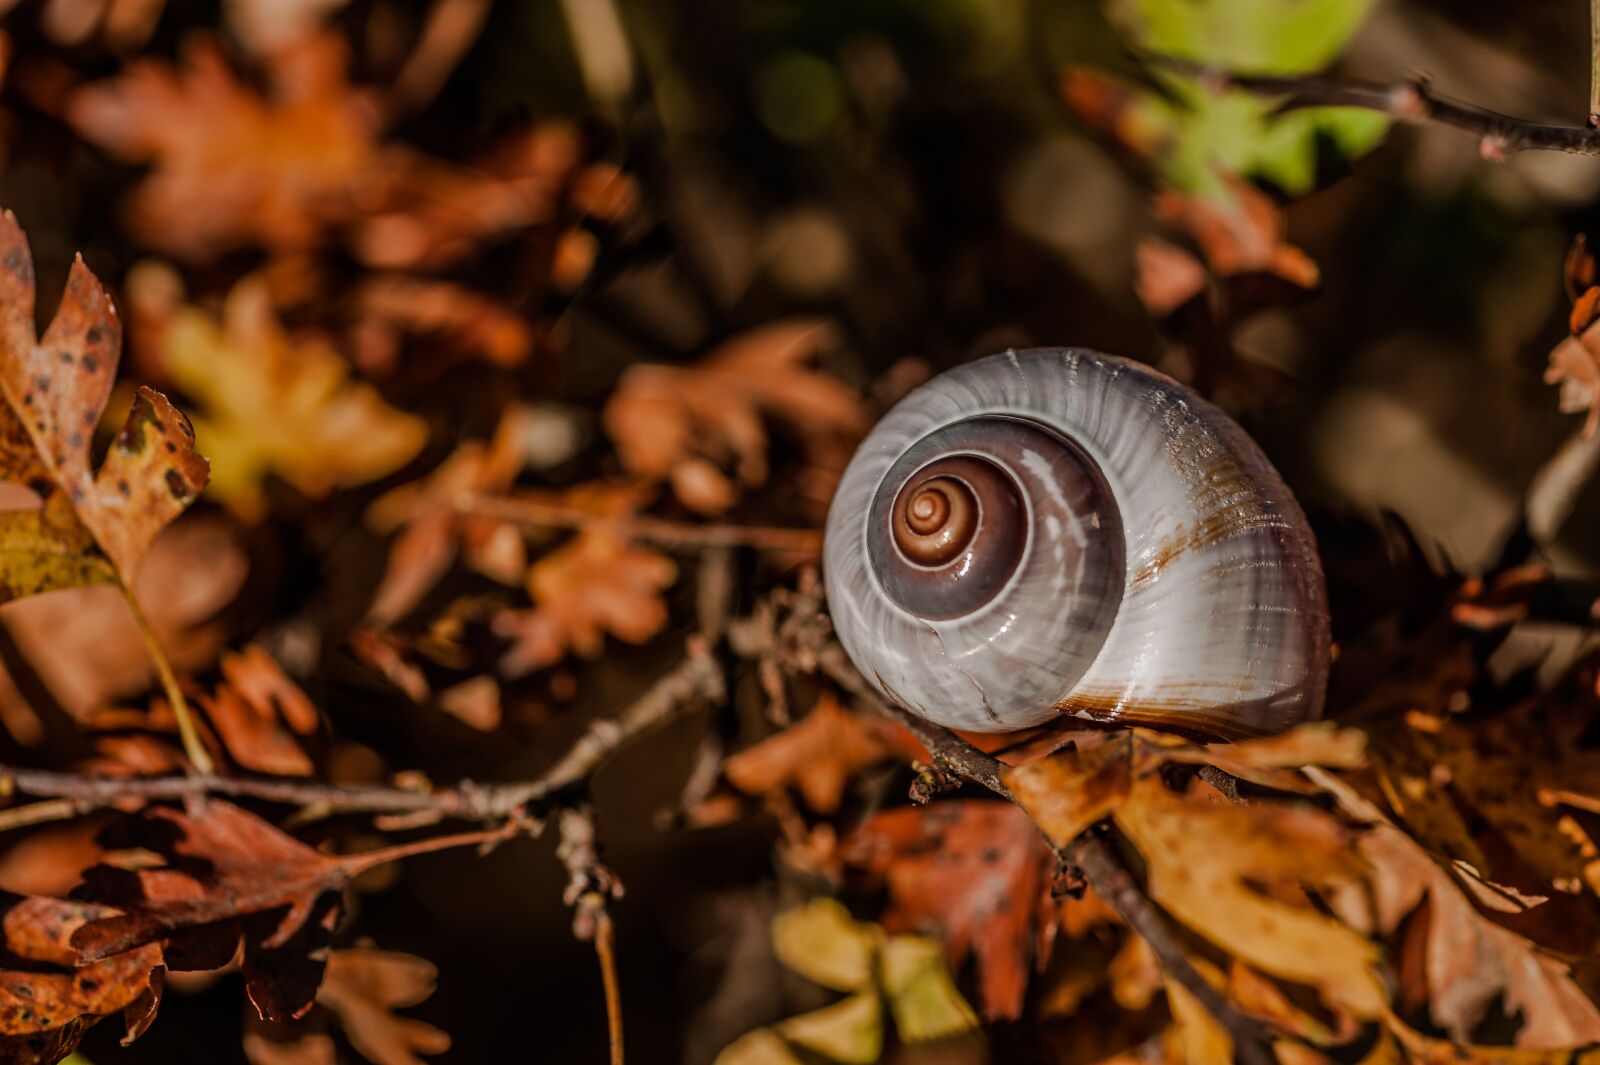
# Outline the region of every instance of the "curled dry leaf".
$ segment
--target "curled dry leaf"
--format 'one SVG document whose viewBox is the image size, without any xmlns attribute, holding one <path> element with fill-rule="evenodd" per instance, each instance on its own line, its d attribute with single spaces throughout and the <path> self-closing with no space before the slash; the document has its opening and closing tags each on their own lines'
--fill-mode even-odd
<svg viewBox="0 0 1600 1065">
<path fill-rule="evenodd" d="M 304 745 L 322 722 L 316 707 L 264 649 L 252 643 L 239 653 L 225 654 L 220 663 L 222 679 L 210 694 L 198 694 L 194 700 L 201 712 L 201 740 L 213 756 L 254 772 L 283 776 L 310 776 L 315 768 Z M 87 717 L 85 726 L 96 733 L 95 744 L 99 756 L 88 768 L 109 775 L 148 775 L 182 768 L 178 747 L 161 742 L 157 736 L 175 736 L 178 722 L 164 697 L 156 696 L 147 710 L 108 708 Z"/>
<path fill-rule="evenodd" d="M 730 507 L 742 489 L 765 483 L 768 471 L 768 436 L 763 417 L 779 418 L 800 432 L 815 462 L 860 434 L 867 420 L 861 402 L 850 389 L 807 365 L 831 339 L 831 330 L 820 320 L 794 320 L 761 327 L 727 342 L 690 367 L 639 365 L 628 368 L 603 412 L 603 422 L 624 466 L 634 474 L 672 484 L 675 493 L 686 506 L 703 514 L 718 514 Z"/>
<path fill-rule="evenodd" d="M 1447 868 L 1385 817 L 1380 808 L 1340 778 L 1322 772 L 1316 778 L 1350 815 L 1372 826 L 1361 836 L 1360 851 L 1370 864 L 1371 898 L 1334 894 L 1329 901 L 1351 924 L 1360 928 L 1369 913 L 1378 930 L 1392 935 L 1408 925 L 1396 964 L 1403 982 L 1412 982 L 1415 1001 L 1426 1002 L 1430 1017 L 1458 1043 L 1466 1043 L 1497 1002 L 1509 1014 L 1521 1014 L 1515 1042 L 1520 1047 L 1564 1048 L 1600 1040 L 1600 1010 L 1579 984 L 1567 963 L 1492 920 L 1467 895 L 1459 871 Z"/>
<path fill-rule="evenodd" d="M 273 473 L 307 496 L 322 497 L 337 488 L 367 483 L 393 472 L 416 455 L 426 441 L 427 428 L 419 419 L 392 409 L 371 386 L 350 379 L 347 363 L 322 338 L 293 339 L 275 317 L 266 283 L 258 276 L 239 280 L 225 299 L 220 322 L 197 307 L 171 305 L 183 290 L 170 274 L 151 266 L 129 278 L 135 304 L 165 303 L 165 328 L 158 331 L 162 363 L 173 380 L 198 402 L 195 431 L 218 465 L 211 492 L 242 517 L 257 518 L 266 510 L 262 479 Z"/>
<path fill-rule="evenodd" d="M 92 897 L 114 903 L 125 913 L 99 916 L 74 931 L 70 942 L 85 962 L 96 962 L 148 944 L 165 941 L 167 964 L 175 971 L 204 971 L 229 964 L 243 940 L 244 977 L 249 995 L 263 1019 L 285 1020 L 305 1013 L 323 976 L 323 952 L 342 904 L 340 893 L 352 876 L 373 864 L 359 856 L 341 858 L 321 854 L 231 803 L 211 798 L 195 815 L 156 806 L 126 824 L 130 838 L 114 842 L 141 846 L 164 857 L 164 867 L 127 870 L 102 864 L 85 875 L 85 889 Z"/>
<path fill-rule="evenodd" d="M 1365 869 L 1356 855 L 1353 832 L 1338 820 L 1307 804 L 1216 805 L 1200 796 L 1198 787 L 1178 795 L 1153 774 L 1137 779 L 1114 818 L 1147 861 L 1149 896 L 1198 934 L 1266 973 L 1317 988 L 1327 1002 L 1360 1018 L 1378 1017 L 1387 1001 L 1376 974 L 1379 950 L 1368 938 L 1317 911 L 1302 888 L 1307 885 L 1336 890 L 1361 883 Z"/>
<path fill-rule="evenodd" d="M 111 581 L 131 589 L 136 570 L 155 536 L 194 500 L 207 481 L 207 462 L 194 449 L 194 435 L 186 418 L 161 394 L 141 388 L 126 421 L 97 472 L 90 465 L 91 438 L 107 403 L 120 354 L 121 329 L 108 297 L 80 258 L 74 263 L 61 304 L 43 337 L 34 336 L 35 279 L 29 246 L 13 214 L 0 215 L 0 389 L 5 401 L 0 413 L 0 479 L 25 486 L 39 498 L 39 507 L 0 511 L 0 601 L 45 591 Z"/>
<path fill-rule="evenodd" d="M 161 946 L 151 943 L 82 963 L 71 944 L 71 938 L 84 924 L 115 914 L 113 910 L 89 903 L 37 896 L 8 896 L 1 901 L 6 954 L 13 960 L 0 963 L 0 1060 L 11 1062 L 59 1061 L 75 1047 L 88 1027 L 107 1014 L 124 1011 L 128 1042 L 143 1032 L 153 1018 L 160 999 L 164 972 Z"/>
<path fill-rule="evenodd" d="M 976 958 L 981 1009 L 988 1020 L 1019 1018 L 1042 924 L 1054 920 L 1049 871 L 1054 859 L 1025 811 L 1008 803 L 980 800 L 959 800 L 877 814 L 841 842 L 841 854 L 846 864 L 886 887 L 891 903 L 882 920 L 890 931 L 920 931 L 938 936 L 953 967 L 970 953 Z"/>
<path fill-rule="evenodd" d="M 148 58 L 135 61 L 121 74 L 75 91 L 67 117 L 86 139 L 129 162 L 151 163 L 152 169 L 127 204 L 130 226 L 146 244 L 188 260 L 207 260 L 232 247 L 255 244 L 284 251 L 316 245 L 328 225 L 350 216 L 357 187 L 374 160 L 377 117 L 374 103 L 348 85 L 344 44 L 334 36 L 304 37 L 265 63 L 270 92 L 265 96 L 234 75 L 215 42 L 198 37 L 186 43 L 179 66 Z"/>
</svg>

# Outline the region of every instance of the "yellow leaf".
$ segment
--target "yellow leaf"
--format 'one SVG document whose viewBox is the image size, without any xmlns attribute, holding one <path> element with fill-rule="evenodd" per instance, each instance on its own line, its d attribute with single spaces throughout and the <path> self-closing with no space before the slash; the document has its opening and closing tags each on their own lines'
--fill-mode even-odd
<svg viewBox="0 0 1600 1065">
<path fill-rule="evenodd" d="M 857 993 L 836 1004 L 789 1019 L 774 1026 L 774 1030 L 786 1040 L 804 1049 L 823 1056 L 839 1065 L 871 1065 L 880 1059 L 884 1040 L 882 1004 L 876 989 Z"/>
<path fill-rule="evenodd" d="M 1227 1033 L 1209 1012 L 1182 985 L 1168 980 L 1166 987 L 1168 1000 L 1185 1054 L 1186 1065 L 1231 1065 L 1233 1044 Z"/>
<path fill-rule="evenodd" d="M 1290 903 L 1302 884 L 1340 886 L 1360 880 L 1361 869 L 1348 828 L 1310 805 L 1209 806 L 1171 792 L 1155 774 L 1137 781 L 1114 817 L 1148 863 L 1150 896 L 1198 934 L 1265 972 L 1318 988 L 1329 1001 L 1361 1017 L 1374 1017 L 1382 1010 L 1386 998 L 1373 970 L 1380 957 L 1378 947 L 1359 933 L 1303 904 Z"/>
<path fill-rule="evenodd" d="M 914 1043 L 942 1039 L 978 1028 L 976 1014 L 957 989 L 947 966 L 942 946 L 932 938 L 910 935 L 897 935 L 890 938 L 881 951 L 880 964 L 883 985 L 899 1037 L 905 1042 Z"/>
<path fill-rule="evenodd" d="M 873 926 L 854 921 L 844 906 L 833 899 L 817 898 L 805 905 L 779 915 L 773 920 L 772 931 L 775 955 L 782 964 L 818 984 L 840 991 L 854 991 L 871 984 L 873 960 L 880 932 Z"/>
<path fill-rule="evenodd" d="M 218 470 L 210 491 L 244 518 L 259 517 L 266 505 L 261 481 L 272 473 L 302 493 L 313 498 L 384 477 L 409 461 L 425 444 L 428 432 L 422 420 L 392 409 L 371 386 L 350 379 L 348 366 L 324 339 L 292 339 L 275 317 L 266 284 L 257 276 L 239 281 L 226 297 L 220 322 L 196 307 L 177 307 L 161 335 L 161 355 L 170 374 L 200 406 L 193 423 L 202 448 L 213 456 Z M 146 272 L 144 279 L 130 278 L 130 286 L 172 285 Z"/>
<path fill-rule="evenodd" d="M 724 1049 L 714 1060 L 713 1065 L 804 1065 L 777 1034 L 770 1029 L 762 1028 L 746 1034 Z"/>
<path fill-rule="evenodd" d="M 1003 769 L 1000 777 L 1057 848 L 1067 845 L 1083 831 L 1109 815 L 1128 793 L 1135 737 L 1126 732 L 1088 750 L 1068 749 L 1027 765 Z"/>
</svg>

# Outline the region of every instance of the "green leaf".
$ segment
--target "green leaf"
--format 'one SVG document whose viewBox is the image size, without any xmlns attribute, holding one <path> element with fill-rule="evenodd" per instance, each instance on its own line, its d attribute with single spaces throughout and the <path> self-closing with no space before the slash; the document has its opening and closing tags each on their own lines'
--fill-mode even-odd
<svg viewBox="0 0 1600 1065">
<path fill-rule="evenodd" d="M 1135 117 L 1137 128 L 1162 131 L 1145 139 L 1161 148 L 1154 160 L 1168 185 L 1193 195 L 1227 197 L 1229 177 L 1241 175 L 1268 180 L 1290 195 L 1304 194 L 1315 184 L 1318 145 L 1325 140 L 1347 158 L 1362 154 L 1379 143 L 1390 123 L 1386 115 L 1361 109 L 1321 107 L 1279 113 L 1280 100 L 1232 89 L 1215 91 L 1198 81 L 1158 67 L 1153 73 L 1167 94 L 1131 89 L 1126 113 Z M 1137 51 L 1174 57 L 1240 73 L 1291 75 L 1317 70 L 1338 56 L 1369 10 L 1371 0 L 1108 0 L 1112 17 Z"/>
<path fill-rule="evenodd" d="M 1371 0 L 1112 0 L 1110 15 L 1142 50 L 1253 74 L 1293 74 L 1321 68 L 1338 55 L 1360 24 L 1371 5 Z"/>
</svg>

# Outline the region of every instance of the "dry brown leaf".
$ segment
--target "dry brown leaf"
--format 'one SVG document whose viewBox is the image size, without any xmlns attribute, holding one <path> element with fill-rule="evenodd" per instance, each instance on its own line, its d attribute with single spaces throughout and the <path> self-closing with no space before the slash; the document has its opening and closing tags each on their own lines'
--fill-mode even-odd
<svg viewBox="0 0 1600 1065">
<path fill-rule="evenodd" d="M 1041 910 L 1051 911 L 1048 872 L 1055 860 L 1026 813 L 1012 804 L 982 800 L 957 800 L 877 814 L 843 841 L 840 851 L 847 865 L 886 885 L 891 904 L 882 921 L 890 931 L 914 931 L 936 935 L 943 941 L 953 970 L 969 952 L 976 958 L 982 1013 L 990 1020 L 1020 1017 L 1038 937 Z"/>
<path fill-rule="evenodd" d="M 1359 883 L 1364 871 L 1354 845 L 1354 832 L 1329 815 L 1306 804 L 1262 803 L 1235 806 L 1214 804 L 1200 797 L 1198 788 L 1180 796 L 1154 774 L 1138 778 L 1114 818 L 1146 859 L 1150 896 L 1197 934 L 1266 973 L 1316 987 L 1329 1003 L 1366 1019 L 1379 1015 L 1386 999 L 1375 973 L 1380 956 L 1375 944 L 1353 930 L 1318 912 L 1304 895 L 1302 885 L 1337 888 Z"/>
<path fill-rule="evenodd" d="M 793 785 L 810 808 L 821 813 L 837 812 L 849 780 L 858 772 L 889 757 L 896 750 L 885 729 L 846 711 L 831 692 L 822 692 L 809 714 L 795 725 L 727 758 L 722 770 L 726 778 L 736 789 L 750 795 L 761 795 Z"/>
<path fill-rule="evenodd" d="M 512 137 L 470 167 L 434 160 L 404 149 L 390 148 L 385 154 L 374 197 L 376 205 L 359 221 L 352 236 L 353 251 L 369 266 L 387 269 L 435 268 L 451 264 L 476 251 L 484 243 L 557 218 L 565 187 L 581 160 L 582 138 L 572 126 L 553 123 L 537 126 Z"/>
<path fill-rule="evenodd" d="M 444 1031 L 417 1020 L 396 1016 L 394 1010 L 419 1004 L 433 993 L 437 973 L 435 967 L 424 959 L 407 954 L 376 950 L 366 945 L 330 953 L 326 974 L 316 1000 L 334 1011 L 353 1047 L 375 1065 L 425 1065 L 419 1054 L 442 1054 L 450 1048 L 450 1037 Z"/>
<path fill-rule="evenodd" d="M 80 258 L 73 265 L 62 300 L 44 336 L 36 337 L 34 319 L 35 280 L 30 250 L 16 218 L 9 211 L 0 216 L 0 416 L 0 479 L 26 487 L 38 497 L 38 507 L 0 511 L 0 602 L 44 591 L 111 582 L 131 589 L 140 562 L 156 536 L 196 498 L 208 478 L 207 462 L 194 450 L 194 435 L 187 420 L 162 394 L 140 388 L 125 423 L 97 472 L 91 466 L 91 440 L 110 395 L 120 354 L 121 328 L 109 299 Z"/>
<path fill-rule="evenodd" d="M 490 444 L 467 440 L 425 478 L 388 491 L 368 508 L 365 518 L 367 525 L 380 535 L 399 531 L 390 549 L 389 560 L 368 613 L 369 623 L 388 626 L 410 612 L 451 567 L 460 548 L 474 569 L 510 585 L 522 581 L 528 565 L 521 531 L 510 523 L 458 511 L 459 501 L 468 496 L 504 494 L 529 462 L 540 460 L 537 423 L 542 415 L 530 408 L 515 403 L 505 410 Z"/>
<path fill-rule="evenodd" d="M 373 275 L 362 282 L 354 297 L 357 326 L 356 364 L 366 373 L 387 373 L 397 364 L 402 335 L 426 339 L 434 349 L 442 348 L 466 358 L 479 358 L 498 366 L 515 366 L 524 361 L 534 345 L 533 328 L 524 319 L 498 303 L 470 289 L 451 282 L 391 275 Z"/>
<path fill-rule="evenodd" d="M 1404 941 L 1397 965 L 1402 975 L 1415 969 L 1421 972 L 1430 1016 L 1458 1043 L 1467 1043 L 1487 1011 L 1499 1000 L 1508 1013 L 1520 1013 L 1522 1022 L 1516 1037 L 1517 1046 L 1557 1048 L 1600 1041 L 1600 1010 L 1574 979 L 1567 964 L 1515 933 L 1491 921 L 1471 904 L 1460 880 L 1385 818 L 1380 808 L 1333 774 L 1318 772 L 1315 779 L 1349 814 L 1372 825 L 1361 837 L 1360 848 L 1370 865 L 1372 916 L 1378 930 L 1392 934 L 1406 921 L 1422 921 L 1421 934 Z M 1335 894 L 1330 903 L 1354 925 L 1360 925 L 1367 908 L 1367 899 Z"/>
<path fill-rule="evenodd" d="M 626 371 L 602 413 L 605 429 L 615 443 L 622 463 L 633 474 L 670 483 L 681 502 L 700 513 L 715 514 L 727 509 L 742 489 L 765 483 L 768 472 L 768 436 L 763 417 L 780 419 L 798 430 L 811 449 L 826 453 L 831 445 L 852 441 L 865 428 L 865 411 L 858 397 L 840 383 L 806 365 L 831 339 L 831 330 L 820 320 L 794 320 L 761 327 L 725 343 L 693 366 L 634 365 Z"/>
<path fill-rule="evenodd" d="M 146 244 L 186 259 L 206 260 L 242 244 L 289 251 L 319 244 L 327 226 L 351 216 L 360 183 L 373 163 L 378 119 L 374 102 L 348 85 L 344 43 L 334 36 L 305 37 L 277 53 L 266 64 L 270 92 L 264 96 L 234 75 L 214 42 L 200 37 L 187 42 L 178 67 L 150 58 L 133 61 L 123 73 L 73 93 L 67 116 L 82 135 L 123 160 L 151 163 L 152 169 L 127 204 L 132 228 Z"/>
<path fill-rule="evenodd" d="M 85 925 L 116 913 L 106 907 L 82 902 L 35 896 L 3 898 L 4 947 L 11 960 L 0 972 L 0 1059 L 19 1062 L 58 1061 L 74 1048 L 87 1028 L 106 1014 L 124 1010 L 129 1041 L 142 1033 L 153 1018 L 160 999 L 164 972 L 161 947 L 152 943 L 87 962 L 79 961 L 70 938 Z"/>
</svg>

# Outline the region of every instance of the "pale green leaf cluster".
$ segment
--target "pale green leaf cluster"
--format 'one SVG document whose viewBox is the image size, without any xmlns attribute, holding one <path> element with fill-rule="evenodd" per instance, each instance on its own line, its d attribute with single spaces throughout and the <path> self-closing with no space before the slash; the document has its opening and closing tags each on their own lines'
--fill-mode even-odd
<svg viewBox="0 0 1600 1065">
<path fill-rule="evenodd" d="M 1319 140 L 1324 140 L 1349 159 L 1374 148 L 1386 131 L 1389 119 L 1380 113 L 1353 108 L 1321 107 L 1278 113 L 1279 100 L 1233 89 L 1218 91 L 1157 65 L 1154 74 L 1169 94 L 1146 93 L 1135 103 L 1149 123 L 1166 131 L 1164 156 L 1158 161 L 1166 182 L 1183 191 L 1204 195 L 1224 195 L 1228 176 L 1239 175 L 1267 180 L 1293 196 L 1309 191 L 1315 178 Z M 1111 15 L 1138 51 L 1155 56 L 1169 56 L 1236 73 L 1267 75 L 1294 75 L 1318 70 L 1337 57 L 1366 16 L 1372 0 L 1111 0 Z"/>
<path fill-rule="evenodd" d="M 902 1042 L 917 1043 L 941 1039 L 976 1029 L 978 1019 L 953 982 L 938 942 L 916 935 L 887 935 L 880 926 L 854 921 L 843 905 L 832 899 L 815 899 L 811 903 L 778 916 L 773 923 L 773 950 L 782 964 L 816 983 L 847 994 L 840 1002 L 743 1035 L 720 1054 L 714 1065 L 799 1065 L 801 1052 L 837 1065 L 870 1065 L 882 1056 L 889 1017 Z"/>
</svg>

